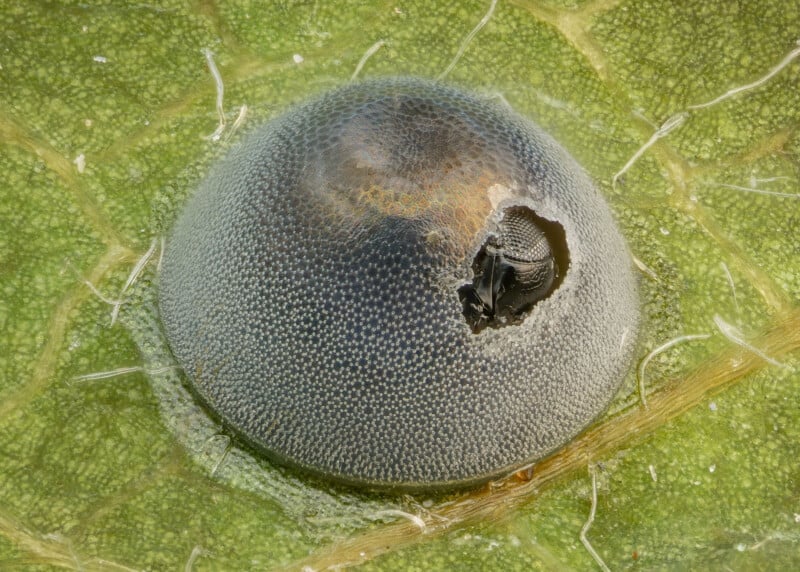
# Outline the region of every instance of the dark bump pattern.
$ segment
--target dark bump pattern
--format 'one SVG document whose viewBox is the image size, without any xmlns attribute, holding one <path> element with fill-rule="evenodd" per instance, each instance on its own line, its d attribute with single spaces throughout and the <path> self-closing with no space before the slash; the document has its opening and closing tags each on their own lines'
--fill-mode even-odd
<svg viewBox="0 0 800 572">
<path fill-rule="evenodd" d="M 502 245 L 505 256 L 518 261 L 528 262 L 544 260 L 551 257 L 550 246 L 546 234 L 536 223 L 531 210 L 517 207 L 506 211 L 499 225 L 504 231 Z"/>
<path fill-rule="evenodd" d="M 488 480 L 546 455 L 572 438 L 606 408 L 630 363 L 638 319 L 638 301 L 627 249 L 603 200 L 576 162 L 537 126 L 506 109 L 448 86 L 412 78 L 391 78 L 348 85 L 295 108 L 252 133 L 212 170 L 182 211 L 167 243 L 159 285 L 162 321 L 172 349 L 200 399 L 247 442 L 278 461 L 352 484 L 402 489 L 462 486 Z M 569 266 L 556 290 L 535 305 L 521 322 L 475 334 L 464 320 L 457 290 L 471 279 L 471 261 L 509 208 L 523 207 L 560 226 L 569 252 Z"/>
</svg>

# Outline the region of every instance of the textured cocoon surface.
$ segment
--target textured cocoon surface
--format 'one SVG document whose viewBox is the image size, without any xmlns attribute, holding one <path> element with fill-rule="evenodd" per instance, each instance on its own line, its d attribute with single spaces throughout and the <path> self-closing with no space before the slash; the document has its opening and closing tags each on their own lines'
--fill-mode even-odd
<svg viewBox="0 0 800 572">
<path fill-rule="evenodd" d="M 277 460 L 341 481 L 378 487 L 430 488 L 472 484 L 495 477 L 546 455 L 575 436 L 609 404 L 629 364 L 636 335 L 638 304 L 629 255 L 605 202 L 574 160 L 537 126 L 496 103 L 423 79 L 391 78 L 348 85 L 298 107 L 253 132 L 214 168 L 182 210 L 167 245 L 160 282 L 160 311 L 170 345 L 201 401 L 251 445 Z M 471 262 L 508 207 L 523 206 L 563 229 L 569 260 L 556 289 L 516 322 L 473 332 L 463 315 L 457 289 L 472 280 Z"/>
</svg>

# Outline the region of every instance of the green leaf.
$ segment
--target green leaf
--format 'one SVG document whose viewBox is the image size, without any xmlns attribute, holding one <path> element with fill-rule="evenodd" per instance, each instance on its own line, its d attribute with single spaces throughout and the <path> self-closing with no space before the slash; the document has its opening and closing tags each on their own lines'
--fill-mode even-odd
<svg viewBox="0 0 800 572">
<path fill-rule="evenodd" d="M 7 0 L 0 9 L 0 318 L 0 567 L 99 569 L 256 569 L 362 563 L 366 569 L 590 569 L 595 563 L 579 537 L 592 507 L 591 465 L 597 485 L 596 516 L 585 537 L 610 568 L 791 569 L 800 565 L 800 411 L 797 406 L 800 335 L 800 57 L 796 60 L 800 7 L 786 0 L 738 3 L 556 0 L 499 2 L 448 74 L 447 81 L 500 97 L 547 129 L 586 167 L 612 206 L 642 272 L 643 327 L 639 356 L 683 335 L 709 335 L 677 343 L 649 359 L 644 375 L 649 409 L 641 404 L 632 371 L 608 414 L 576 442 L 525 474 L 491 488 L 459 495 L 397 498 L 336 489 L 272 466 L 236 446 L 187 394 L 159 330 L 154 287 L 160 243 L 188 194 L 232 141 L 292 103 L 349 80 L 372 47 L 358 74 L 440 76 L 490 7 L 489 2 L 212 2 L 31 2 Z M 208 49 L 224 83 L 225 128 L 219 141 L 208 138 L 217 128 L 216 87 L 204 51 Z M 125 283 L 139 261 L 147 262 L 130 288 Z"/>
</svg>

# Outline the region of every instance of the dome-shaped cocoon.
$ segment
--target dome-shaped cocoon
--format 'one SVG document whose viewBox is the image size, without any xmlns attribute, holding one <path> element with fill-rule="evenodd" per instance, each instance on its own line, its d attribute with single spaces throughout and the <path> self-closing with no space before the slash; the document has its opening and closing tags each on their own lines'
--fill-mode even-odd
<svg viewBox="0 0 800 572">
<path fill-rule="evenodd" d="M 214 168 L 185 206 L 168 240 L 160 278 L 160 309 L 169 344 L 199 398 L 243 439 L 272 458 L 347 483 L 402 489 L 459 486 L 488 480 L 544 456 L 572 438 L 603 411 L 615 393 L 631 359 L 638 318 L 638 304 L 628 251 L 601 196 L 575 161 L 541 129 L 501 105 L 425 79 L 391 78 L 348 85 L 295 108 L 253 132 Z"/>
</svg>

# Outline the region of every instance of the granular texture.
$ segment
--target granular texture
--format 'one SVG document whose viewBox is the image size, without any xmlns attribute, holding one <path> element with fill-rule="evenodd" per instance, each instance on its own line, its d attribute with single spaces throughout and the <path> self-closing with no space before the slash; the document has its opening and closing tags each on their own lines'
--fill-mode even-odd
<svg viewBox="0 0 800 572">
<path fill-rule="evenodd" d="M 438 83 L 412 78 L 390 78 L 348 85 L 293 109 L 255 131 L 216 166 L 188 202 L 168 239 L 160 281 L 160 311 L 170 346 L 200 399 L 244 440 L 276 460 L 346 483 L 400 489 L 457 487 L 487 480 L 544 456 L 571 439 L 606 408 L 630 363 L 638 320 L 638 299 L 628 251 L 602 198 L 577 163 L 541 129 L 503 106 Z M 530 274 L 542 283 L 542 268 L 553 272 L 552 285 L 534 302 L 487 319 L 492 327 L 472 328 L 462 294 L 476 278 L 476 260 L 491 250 L 492 260 L 505 260 L 520 283 Z M 512 300 L 513 279 L 488 296 Z M 496 287 L 494 275 L 482 281 Z"/>
</svg>

